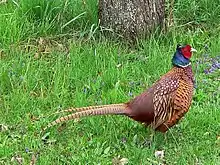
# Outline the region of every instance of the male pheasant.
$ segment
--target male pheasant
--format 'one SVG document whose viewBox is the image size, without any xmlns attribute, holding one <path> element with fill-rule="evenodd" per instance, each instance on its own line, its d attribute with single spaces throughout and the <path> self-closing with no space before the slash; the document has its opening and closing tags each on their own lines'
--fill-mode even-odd
<svg viewBox="0 0 220 165">
<path fill-rule="evenodd" d="M 165 132 L 179 121 L 189 109 L 192 100 L 194 83 L 193 78 L 193 74 L 191 65 L 190 60 L 192 53 L 197 51 L 189 45 L 182 46 L 178 45 L 175 53 L 172 60 L 173 67 L 169 72 L 164 75 L 157 81 L 151 87 L 141 94 L 130 101 L 126 103 L 105 105 L 84 107 L 78 108 L 71 108 L 60 112 L 69 112 L 76 111 L 76 112 L 63 117 L 59 118 L 52 122 L 47 125 L 44 130 L 59 123 L 73 119 L 87 116 L 102 115 L 112 114 L 119 115 L 124 115 L 144 124 L 144 125 L 149 126 L 155 130 L 159 131 L 164 133 Z"/>
</svg>

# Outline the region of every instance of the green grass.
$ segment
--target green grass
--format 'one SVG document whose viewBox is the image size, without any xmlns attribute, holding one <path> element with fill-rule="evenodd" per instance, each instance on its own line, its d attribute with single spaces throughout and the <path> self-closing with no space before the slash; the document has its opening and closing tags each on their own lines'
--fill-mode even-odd
<svg viewBox="0 0 220 165">
<path fill-rule="evenodd" d="M 25 0 L 21 0 L 16 6 L 15 1 L 0 5 L 0 122 L 1 126 L 0 135 L 0 164 L 17 164 L 16 161 L 11 161 L 13 155 L 24 159 L 24 164 L 29 164 L 33 155 L 39 155 L 35 164 L 111 164 L 114 158 L 127 158 L 130 164 L 157 164 L 165 162 L 169 164 L 193 164 L 216 165 L 220 164 L 220 96 L 219 69 L 209 74 L 205 74 L 204 70 L 208 69 L 213 62 L 209 59 L 220 57 L 220 30 L 218 26 L 220 22 L 220 12 L 219 7 L 214 0 L 208 1 L 203 0 L 194 7 L 189 5 L 189 1 L 176 1 L 175 6 L 175 26 L 164 35 L 153 35 L 149 40 L 141 41 L 137 49 L 131 48 L 121 42 L 105 39 L 97 29 L 96 6 L 96 1 L 86 1 L 84 8 L 81 1 L 74 0 L 62 2 L 58 0 L 51 2 L 44 1 L 38 2 Z M 117 103 L 125 102 L 142 92 L 171 68 L 170 62 L 177 43 L 185 43 L 193 45 L 199 52 L 192 57 L 193 69 L 196 76 L 197 86 L 190 111 L 180 123 L 171 129 L 166 135 L 156 132 L 153 141 L 149 142 L 152 134 L 151 130 L 125 117 L 119 116 L 109 116 L 85 118 L 48 129 L 46 139 L 42 140 L 44 134 L 39 134 L 42 126 L 46 126 L 48 122 L 54 120 L 57 116 L 34 121 L 32 119 L 61 109 L 91 105 Z M 159 150 L 164 150 L 165 154 L 164 161 L 154 157 L 154 153 Z M 196 22 L 196 25 L 186 24 L 192 21 Z M 203 48 L 206 43 L 209 49 Z M 82 12 L 86 13 L 78 17 Z"/>
</svg>

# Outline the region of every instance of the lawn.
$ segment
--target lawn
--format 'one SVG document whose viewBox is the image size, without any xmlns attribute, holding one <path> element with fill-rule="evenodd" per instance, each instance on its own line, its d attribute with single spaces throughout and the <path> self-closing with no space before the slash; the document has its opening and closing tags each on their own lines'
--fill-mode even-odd
<svg viewBox="0 0 220 165">
<path fill-rule="evenodd" d="M 0 164 L 20 164 L 31 164 L 80 164 L 123 164 L 124 159 L 130 164 L 138 164 L 149 165 L 153 164 L 182 165 L 190 164 L 203 165 L 220 165 L 220 27 L 220 3 L 214 0 L 201 0 L 200 2 L 183 0 L 175 1 L 174 10 L 174 26 L 170 27 L 166 33 L 160 34 L 154 34 L 146 40 L 142 40 L 136 47 L 129 48 L 129 45 L 116 39 L 108 39 L 100 32 L 97 23 L 97 0 L 84 1 L 70 0 L 63 1 L 59 0 L 50 1 L 10 0 L 0 4 Z M 108 116 L 84 118 L 55 126 L 41 133 L 41 128 L 63 114 L 35 120 L 39 117 L 65 108 L 126 102 L 142 92 L 151 85 L 172 67 L 171 59 L 176 47 L 177 43 L 189 43 L 199 51 L 192 57 L 193 70 L 196 78 L 196 87 L 191 108 L 182 121 L 165 134 L 155 132 L 128 118 L 121 116 Z M 154 157 L 159 150 L 164 152 L 164 158 Z M 154 134 L 152 142 L 152 133 Z"/>
</svg>

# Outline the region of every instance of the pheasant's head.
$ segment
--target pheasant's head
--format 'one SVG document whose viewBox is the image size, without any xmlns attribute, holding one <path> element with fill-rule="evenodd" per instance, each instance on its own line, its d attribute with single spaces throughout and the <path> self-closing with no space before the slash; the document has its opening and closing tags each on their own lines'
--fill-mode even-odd
<svg viewBox="0 0 220 165">
<path fill-rule="evenodd" d="M 184 45 L 182 46 L 178 44 L 176 50 L 176 51 L 173 57 L 172 61 L 173 65 L 181 67 L 185 67 L 189 65 L 190 63 L 190 59 L 192 55 L 193 52 L 196 52 L 196 49 L 193 48 L 189 45 Z"/>
</svg>

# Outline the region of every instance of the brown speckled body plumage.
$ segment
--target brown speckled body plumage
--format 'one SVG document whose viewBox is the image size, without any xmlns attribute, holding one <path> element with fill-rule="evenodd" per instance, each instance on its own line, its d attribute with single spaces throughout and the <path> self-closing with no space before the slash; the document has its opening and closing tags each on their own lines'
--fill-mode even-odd
<svg viewBox="0 0 220 165">
<path fill-rule="evenodd" d="M 162 132 L 166 132 L 168 128 L 169 128 L 176 124 L 179 119 L 183 117 L 183 116 L 188 110 L 190 106 L 192 100 L 193 90 L 193 76 L 191 66 L 185 67 L 187 68 L 174 67 L 151 87 L 146 91 L 129 102 L 127 107 L 128 111 L 127 115 L 135 120 L 151 126 L 154 129 Z"/>
<path fill-rule="evenodd" d="M 193 91 L 193 75 L 191 65 L 184 66 L 186 67 L 175 66 L 167 73 L 163 76 L 149 88 L 144 92 L 130 101 L 126 103 L 108 105 L 94 106 L 78 108 L 71 108 L 63 112 L 70 112 L 75 111 L 75 113 L 62 117 L 48 124 L 48 125 L 44 130 L 52 126 L 65 121 L 82 117 L 87 116 L 99 115 L 114 114 L 118 114 L 127 116 L 139 122 L 143 123 L 147 126 L 149 126 L 155 130 L 162 132 L 166 132 L 169 128 L 176 124 L 184 115 L 188 111 L 192 101 Z"/>
</svg>

